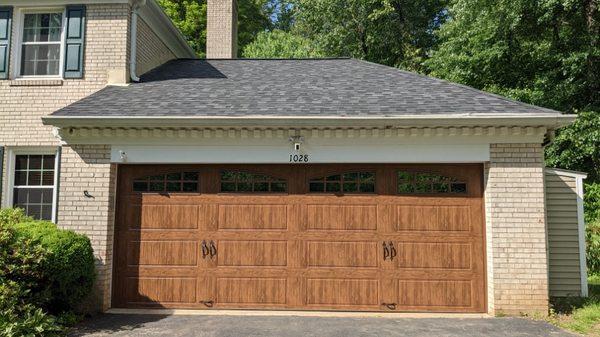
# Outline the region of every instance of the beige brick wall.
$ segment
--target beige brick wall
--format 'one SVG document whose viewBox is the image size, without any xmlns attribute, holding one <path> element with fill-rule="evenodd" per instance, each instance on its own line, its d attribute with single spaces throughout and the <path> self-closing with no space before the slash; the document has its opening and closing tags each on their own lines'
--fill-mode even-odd
<svg viewBox="0 0 600 337">
<path fill-rule="evenodd" d="M 237 57 L 237 0 L 208 0 L 207 7 L 207 51 L 206 49 L 207 58 L 224 58 L 228 59 Z"/>
<path fill-rule="evenodd" d="M 110 290 L 112 262 L 115 194 L 116 186 L 116 166 L 110 164 L 110 146 L 100 145 L 63 146 L 62 153 L 59 200 L 58 205 L 58 224 L 63 228 L 69 229 L 87 235 L 91 240 L 95 253 L 98 277 L 96 290 L 98 294 L 97 298 L 99 302 L 96 308 L 108 309 L 110 302 Z M 83 194 L 87 190 L 92 197 L 88 198 Z"/>
<path fill-rule="evenodd" d="M 511 314 L 530 313 L 548 313 L 548 266 L 545 212 L 543 147 L 539 144 L 492 144 L 490 148 L 490 161 L 486 166 L 486 213 L 488 268 L 488 279 L 490 312 Z"/>
<path fill-rule="evenodd" d="M 107 75 L 110 70 L 117 71 L 126 75 L 128 70 L 128 33 L 130 7 L 126 4 L 114 4 L 110 5 L 87 5 L 87 16 L 84 79 L 54 80 L 30 80 L 26 81 L 18 80 L 0 80 L 0 145 L 9 146 L 58 146 L 59 142 L 52 134 L 52 127 L 42 125 L 41 117 L 49 114 L 88 95 L 101 89 L 107 84 Z M 14 56 L 11 60 L 11 77 L 15 75 Z M 6 185 L 8 175 L 4 174 L 2 186 Z M 14 37 L 11 51 L 16 47 Z M 17 30 L 13 28 L 13 37 Z"/>
<path fill-rule="evenodd" d="M 138 76 L 139 76 L 177 57 L 174 54 L 154 32 L 144 20 L 140 19 L 139 18 L 137 28 L 137 40 L 136 71 Z"/>
</svg>

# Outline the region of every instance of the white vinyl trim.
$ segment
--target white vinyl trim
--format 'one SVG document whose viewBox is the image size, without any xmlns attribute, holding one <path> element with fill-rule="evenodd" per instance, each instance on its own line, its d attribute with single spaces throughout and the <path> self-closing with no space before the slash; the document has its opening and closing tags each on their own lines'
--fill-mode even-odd
<svg viewBox="0 0 600 337">
<path fill-rule="evenodd" d="M 59 148 L 55 147 L 6 147 L 7 165 L 5 169 L 7 173 L 8 182 L 4 189 L 5 196 L 3 206 L 9 208 L 13 206 L 13 194 L 15 174 L 15 167 L 16 155 L 55 155 L 55 169 L 53 186 L 49 187 L 39 186 L 38 188 L 53 188 L 52 213 L 52 222 L 56 223 L 56 207 L 58 199 L 58 188 L 57 190 L 59 175 L 59 163 L 60 157 L 59 152 Z"/>
<path fill-rule="evenodd" d="M 187 163 L 210 164 L 208 163 L 233 164 L 249 163 L 256 164 L 291 164 L 290 155 L 308 155 L 308 163 L 477 163 L 489 161 L 489 144 L 455 144 L 451 145 L 429 144 L 363 144 L 357 143 L 345 145 L 326 145 L 315 142 L 302 145 L 301 150 L 295 153 L 292 145 L 287 143 L 278 143 L 252 146 L 244 145 L 208 145 L 186 146 L 150 146 L 114 145 L 111 149 L 111 163 L 167 163 L 172 164 Z"/>
<path fill-rule="evenodd" d="M 587 270 L 586 257 L 585 224 L 584 215 L 584 199 L 583 178 L 580 176 L 576 178 L 577 207 L 578 227 L 579 250 L 580 268 L 581 290 L 581 296 L 585 297 L 589 296 L 588 295 Z"/>
</svg>

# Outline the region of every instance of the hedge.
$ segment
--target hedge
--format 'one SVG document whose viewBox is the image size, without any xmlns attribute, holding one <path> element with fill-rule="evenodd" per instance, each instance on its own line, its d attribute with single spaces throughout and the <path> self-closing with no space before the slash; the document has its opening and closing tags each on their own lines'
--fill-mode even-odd
<svg viewBox="0 0 600 337">
<path fill-rule="evenodd" d="M 78 307 L 91 293 L 95 277 L 94 259 L 91 244 L 87 237 L 70 231 L 59 229 L 53 223 L 42 221 L 34 221 L 24 215 L 22 210 L 4 209 L 0 211 L 0 336 L 55 336 L 65 334 L 61 323 L 67 319 L 72 320 L 73 313 Z"/>
</svg>

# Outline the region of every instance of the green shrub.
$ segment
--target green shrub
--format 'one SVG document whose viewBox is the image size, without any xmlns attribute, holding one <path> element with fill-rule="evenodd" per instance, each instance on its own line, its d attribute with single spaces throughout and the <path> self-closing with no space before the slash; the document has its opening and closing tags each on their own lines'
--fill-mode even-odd
<svg viewBox="0 0 600 337">
<path fill-rule="evenodd" d="M 54 317 L 45 313 L 37 304 L 47 302 L 49 296 L 47 278 L 43 270 L 43 266 L 50 253 L 40 245 L 30 240 L 17 236 L 14 229 L 5 223 L 0 222 L 0 336 L 52 336 L 62 331 L 61 327 L 56 322 Z"/>
<path fill-rule="evenodd" d="M 26 222 L 34 220 L 26 215 L 23 209 L 15 208 L 6 208 L 4 209 L 0 209 L 0 224 L 7 225 L 14 225 L 21 222 Z"/>
<path fill-rule="evenodd" d="M 600 183 L 586 183 L 585 186 L 584 206 L 585 210 L 585 219 L 586 223 L 590 223 L 600 219 Z"/>
<path fill-rule="evenodd" d="M 41 245 L 48 253 L 48 257 L 42 264 L 44 274 L 48 277 L 49 295 L 49 301 L 44 305 L 51 313 L 59 313 L 75 309 L 91 292 L 95 278 L 94 256 L 90 240 L 85 236 L 71 231 L 58 229 L 54 223 L 41 221 L 31 221 L 12 225 L 16 230 L 17 236 L 29 239 Z"/>
<path fill-rule="evenodd" d="M 588 273 L 591 275 L 596 274 L 600 274 L 600 220 L 595 221 L 587 224 L 586 229 L 586 249 L 587 259 Z"/>
</svg>

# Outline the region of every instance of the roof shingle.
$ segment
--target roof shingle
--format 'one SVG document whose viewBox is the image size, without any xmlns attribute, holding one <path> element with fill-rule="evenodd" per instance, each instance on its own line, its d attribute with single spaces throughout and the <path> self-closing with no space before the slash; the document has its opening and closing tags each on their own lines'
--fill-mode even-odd
<svg viewBox="0 0 600 337">
<path fill-rule="evenodd" d="M 266 60 L 239 59 L 235 60 L 173 60 L 143 75 L 140 82 L 125 87 L 109 86 L 54 113 L 53 116 L 94 117 L 106 117 L 129 116 L 133 117 L 192 116 L 230 117 L 263 116 L 305 117 L 318 116 L 345 117 L 387 117 L 413 115 L 518 114 L 538 115 L 559 114 L 559 112 L 514 101 L 465 86 L 380 65 L 352 59 Z"/>
</svg>

